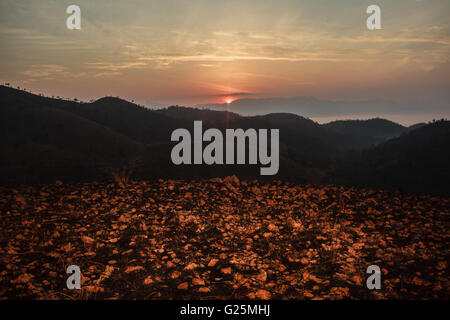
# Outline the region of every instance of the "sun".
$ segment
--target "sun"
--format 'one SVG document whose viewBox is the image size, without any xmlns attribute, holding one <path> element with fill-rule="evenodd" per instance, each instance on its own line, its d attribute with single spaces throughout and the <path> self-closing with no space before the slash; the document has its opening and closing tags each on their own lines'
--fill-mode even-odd
<svg viewBox="0 0 450 320">
<path fill-rule="evenodd" d="M 232 102 L 232 100 L 227 100 L 226 102 L 227 104 L 231 104 Z"/>
</svg>

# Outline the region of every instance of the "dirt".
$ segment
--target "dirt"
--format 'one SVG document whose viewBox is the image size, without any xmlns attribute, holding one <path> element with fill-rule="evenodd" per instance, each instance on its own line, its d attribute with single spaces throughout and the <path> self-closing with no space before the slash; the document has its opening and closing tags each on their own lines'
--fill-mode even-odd
<svg viewBox="0 0 450 320">
<path fill-rule="evenodd" d="M 124 187 L 106 183 L 62 184 L 32 186 L 0 187 L 0 299 L 449 299 L 449 228 L 450 199 L 430 196 L 331 186 L 300 185 L 278 182 L 241 181 L 233 176 L 225 179 L 186 181 L 161 180 L 133 182 Z M 82 275 L 82 290 L 69 290 L 66 286 L 68 265 L 79 265 Z M 369 290 L 366 285 L 367 269 L 372 264 L 381 268 L 381 290 Z"/>
</svg>

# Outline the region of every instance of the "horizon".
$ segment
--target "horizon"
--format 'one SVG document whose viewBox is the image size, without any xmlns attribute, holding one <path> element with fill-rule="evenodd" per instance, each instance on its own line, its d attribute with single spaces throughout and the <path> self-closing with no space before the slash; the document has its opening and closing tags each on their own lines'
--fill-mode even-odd
<svg viewBox="0 0 450 320">
<path fill-rule="evenodd" d="M 151 110 L 159 110 L 171 107 L 178 107 L 223 112 L 229 111 L 243 117 L 260 116 L 277 113 L 287 113 L 300 116 L 322 125 L 336 121 L 365 121 L 379 119 L 385 120 L 407 127 L 423 123 L 429 123 L 435 120 L 447 120 L 447 118 L 438 116 L 432 118 L 428 118 L 424 115 L 415 115 L 415 118 L 409 117 L 410 121 L 406 122 L 403 115 L 384 114 L 386 115 L 350 115 L 311 117 L 305 116 L 299 113 L 291 112 L 278 112 L 275 110 L 271 112 L 251 115 L 239 113 L 229 109 L 222 110 L 213 108 L 213 103 L 209 106 L 207 104 L 191 106 L 187 106 L 172 104 L 157 106 L 150 106 L 139 104 L 138 102 L 118 96 L 110 95 L 87 100 L 81 100 L 77 98 L 72 98 L 60 96 L 48 96 L 43 93 L 35 92 L 19 86 L 15 86 L 9 83 L 0 84 L 0 87 L 3 87 L 23 92 L 42 97 L 60 100 L 70 101 L 78 103 L 92 103 L 105 98 L 119 99 L 145 108 Z M 315 97 L 294 97 L 297 98 L 311 98 L 316 99 Z M 225 107 L 231 104 L 226 102 L 222 105 Z M 248 100 L 257 100 L 251 98 Z M 272 98 L 277 100 L 277 97 Z M 232 102 L 240 101 L 238 100 Z"/>
<path fill-rule="evenodd" d="M 145 105 L 182 105 L 221 104 L 247 98 L 252 99 L 302 97 L 313 96 L 320 100 L 335 101 L 353 101 L 376 100 L 403 103 L 410 101 L 420 107 L 386 113 L 409 124 L 420 119 L 444 118 L 450 115 L 450 30 L 450 23 L 446 14 L 450 8 L 450 2 L 443 0 L 425 1 L 377 1 L 382 11 L 382 26 L 380 30 L 367 30 L 366 23 L 368 2 L 341 1 L 337 3 L 282 0 L 264 2 L 249 0 L 223 3 L 200 0 L 189 1 L 136 1 L 113 3 L 101 0 L 94 2 L 81 0 L 77 3 L 81 8 L 81 30 L 68 30 L 65 23 L 67 3 L 44 0 L 37 2 L 5 0 L 0 5 L 0 38 L 2 45 L 0 56 L 0 82 L 9 82 L 49 95 L 73 96 L 86 101 L 101 96 L 118 95 Z M 387 114 L 374 104 L 372 113 L 363 112 L 349 117 L 368 117 Z M 339 113 L 335 115 L 313 115 L 318 119 L 347 116 Z"/>
</svg>

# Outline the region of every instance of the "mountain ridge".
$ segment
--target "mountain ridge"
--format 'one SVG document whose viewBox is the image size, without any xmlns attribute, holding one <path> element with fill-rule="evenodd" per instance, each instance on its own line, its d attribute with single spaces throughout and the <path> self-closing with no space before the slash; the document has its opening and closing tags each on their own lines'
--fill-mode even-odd
<svg viewBox="0 0 450 320">
<path fill-rule="evenodd" d="M 419 101 L 399 101 L 375 99 L 357 100 L 353 100 L 345 101 L 320 99 L 310 96 L 287 97 L 258 98 L 245 98 L 237 99 L 228 103 L 209 103 L 195 105 L 199 108 L 208 108 L 214 110 L 229 110 L 240 114 L 244 116 L 253 116 L 266 114 L 274 110 L 296 114 L 310 118 L 336 118 L 344 115 L 349 118 L 362 117 L 375 117 L 382 115 L 423 114 L 423 103 Z M 430 113 L 448 114 L 448 106 L 440 102 L 426 104 Z"/>
<path fill-rule="evenodd" d="M 229 128 L 280 129 L 280 170 L 277 176 L 272 178 L 303 183 L 327 183 L 394 188 L 400 187 L 410 190 L 448 192 L 448 187 L 443 183 L 438 183 L 435 189 L 429 182 L 426 188 L 421 188 L 419 180 L 408 179 L 406 174 L 389 177 L 391 166 L 378 164 L 391 161 L 389 157 L 395 153 L 397 161 L 413 161 L 421 171 L 415 174 L 423 179 L 430 175 L 436 175 L 437 170 L 447 171 L 448 164 L 430 161 L 418 151 L 408 158 L 409 152 L 403 145 L 414 145 L 415 140 L 434 141 L 432 132 L 445 138 L 449 133 L 444 130 L 435 130 L 436 124 L 418 124 L 406 127 L 386 119 L 355 120 L 335 121 L 325 124 L 320 124 L 300 115 L 278 112 L 254 116 L 244 116 L 231 112 L 174 106 L 157 110 L 151 110 L 122 99 L 113 97 L 104 97 L 90 103 L 49 98 L 14 89 L 0 86 L 1 113 L 0 130 L 5 138 L 0 141 L 2 152 L 5 156 L 0 163 L 0 183 L 39 183 L 60 180 L 87 180 L 110 179 L 111 172 L 105 172 L 105 168 L 133 172 L 135 178 L 209 178 L 237 174 L 240 178 L 262 179 L 253 166 L 176 166 L 171 163 L 170 152 L 174 143 L 170 141 L 171 132 L 178 128 L 192 129 L 194 120 L 202 120 L 204 129 L 213 127 L 223 131 Z M 447 155 L 442 143 L 430 149 L 425 141 L 421 145 L 430 158 Z M 394 141 L 400 141 L 395 149 L 402 153 L 383 152 Z M 432 170 L 423 165 L 425 163 L 434 163 L 438 168 Z M 382 159 L 375 164 L 370 158 Z M 441 126 L 447 126 L 449 121 L 443 121 Z M 382 176 L 388 177 L 383 181 L 378 180 Z M 374 169 L 365 169 L 368 164 Z M 354 175 L 365 178 L 356 179 Z"/>
</svg>

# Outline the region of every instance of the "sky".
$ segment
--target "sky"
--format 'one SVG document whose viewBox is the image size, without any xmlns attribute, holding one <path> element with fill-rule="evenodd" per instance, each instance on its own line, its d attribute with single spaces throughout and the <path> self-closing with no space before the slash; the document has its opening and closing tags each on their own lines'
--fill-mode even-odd
<svg viewBox="0 0 450 320">
<path fill-rule="evenodd" d="M 313 96 L 319 99 L 343 101 L 371 100 L 418 101 L 423 104 L 422 114 L 437 116 L 450 114 L 450 0 L 370 0 L 317 0 L 313 1 L 291 0 L 129 0 L 125 1 L 111 0 L 0 0 L 0 81 L 44 94 L 89 100 L 109 95 L 121 97 L 148 105 L 163 104 L 192 105 L 210 103 L 223 103 L 242 98 L 255 98 Z M 75 3 L 81 7 L 81 30 L 68 30 L 66 26 L 66 7 Z M 381 30 L 368 30 L 366 26 L 366 7 L 375 3 L 381 7 Z M 433 114 L 435 105 L 439 105 L 439 114 Z"/>
</svg>

